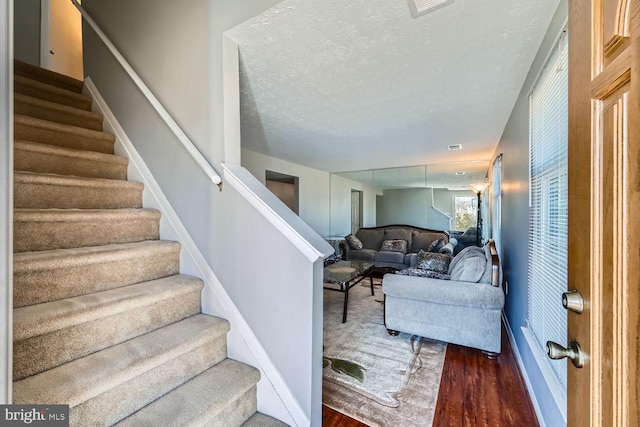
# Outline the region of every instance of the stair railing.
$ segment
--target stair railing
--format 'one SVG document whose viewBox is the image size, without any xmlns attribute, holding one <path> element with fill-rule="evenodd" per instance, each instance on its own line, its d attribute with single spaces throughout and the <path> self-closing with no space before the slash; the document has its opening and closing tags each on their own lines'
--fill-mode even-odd
<svg viewBox="0 0 640 427">
<path fill-rule="evenodd" d="M 222 190 L 222 180 L 220 176 L 202 154 L 170 114 L 136 72 L 82 6 L 75 0 L 70 0 L 81 14 L 86 23 L 91 27 L 129 76 L 154 108 L 159 115 L 210 180 Z"/>
</svg>

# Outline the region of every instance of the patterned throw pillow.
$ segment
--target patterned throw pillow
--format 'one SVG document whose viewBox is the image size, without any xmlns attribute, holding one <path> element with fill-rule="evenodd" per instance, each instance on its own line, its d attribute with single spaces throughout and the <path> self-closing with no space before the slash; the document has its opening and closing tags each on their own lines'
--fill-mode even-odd
<svg viewBox="0 0 640 427">
<path fill-rule="evenodd" d="M 433 253 L 422 250 L 418 251 L 418 260 L 416 268 L 426 270 L 430 270 L 445 274 L 448 273 L 449 265 L 451 261 L 451 257 L 446 254 L 441 254 Z"/>
<path fill-rule="evenodd" d="M 363 244 L 362 243 L 357 237 L 352 234 L 348 234 L 345 238 L 351 248 L 354 249 L 359 250 L 363 248 Z"/>
<path fill-rule="evenodd" d="M 415 268 L 409 268 L 401 270 L 395 272 L 395 274 L 405 275 L 410 276 L 431 278 L 445 280 L 451 280 L 449 275 L 430 270 L 426 270 Z"/>
<path fill-rule="evenodd" d="M 407 240 L 387 240 L 383 241 L 380 251 L 384 251 L 397 252 L 406 253 L 407 247 Z"/>
<path fill-rule="evenodd" d="M 440 239 L 435 240 L 428 246 L 427 251 L 428 252 L 435 252 L 435 253 L 439 252 L 441 248 L 445 246 L 445 241 L 444 237 L 438 238 Z"/>
</svg>

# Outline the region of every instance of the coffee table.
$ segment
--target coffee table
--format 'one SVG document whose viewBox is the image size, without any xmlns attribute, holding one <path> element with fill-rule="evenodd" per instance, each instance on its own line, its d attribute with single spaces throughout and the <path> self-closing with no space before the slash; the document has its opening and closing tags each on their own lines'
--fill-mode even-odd
<svg viewBox="0 0 640 427">
<path fill-rule="evenodd" d="M 371 293 L 374 296 L 373 278 L 371 274 L 374 268 L 374 263 L 362 261 L 350 261 L 340 261 L 323 268 L 323 282 L 338 285 L 338 288 L 325 286 L 324 289 L 344 293 L 344 302 L 342 323 L 346 322 L 347 317 L 348 297 L 350 289 L 367 277 L 370 277 Z"/>
</svg>

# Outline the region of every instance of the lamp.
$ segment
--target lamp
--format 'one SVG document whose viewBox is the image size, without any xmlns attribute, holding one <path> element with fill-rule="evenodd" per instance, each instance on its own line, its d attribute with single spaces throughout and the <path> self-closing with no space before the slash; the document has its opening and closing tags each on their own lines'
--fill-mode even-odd
<svg viewBox="0 0 640 427">
<path fill-rule="evenodd" d="M 481 201 L 480 194 L 487 188 L 488 184 L 483 182 L 478 183 L 473 183 L 469 185 L 477 195 L 477 219 L 476 242 L 476 246 L 480 246 L 480 239 L 482 223 L 481 210 Z"/>
</svg>

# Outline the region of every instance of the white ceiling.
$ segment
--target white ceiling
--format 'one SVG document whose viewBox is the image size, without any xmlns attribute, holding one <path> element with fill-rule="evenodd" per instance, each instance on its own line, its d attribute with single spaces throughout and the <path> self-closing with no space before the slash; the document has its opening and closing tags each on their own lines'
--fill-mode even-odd
<svg viewBox="0 0 640 427">
<path fill-rule="evenodd" d="M 241 60 L 241 103 L 243 148 L 306 166 L 331 172 L 480 160 L 489 160 L 495 149 L 536 52 L 559 0 L 460 0 L 417 19 L 412 18 L 406 0 L 286 0 L 263 14 L 230 30 L 229 34 L 239 45 Z M 448 151 L 449 144 L 463 144 L 461 151 Z"/>
</svg>

